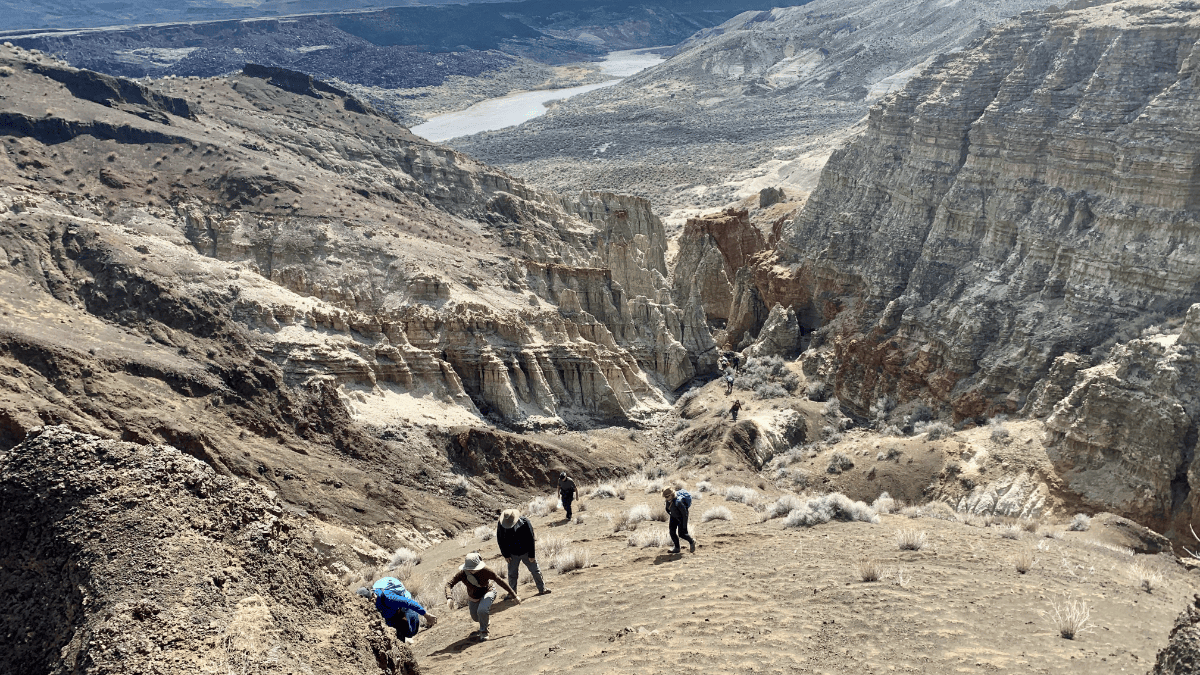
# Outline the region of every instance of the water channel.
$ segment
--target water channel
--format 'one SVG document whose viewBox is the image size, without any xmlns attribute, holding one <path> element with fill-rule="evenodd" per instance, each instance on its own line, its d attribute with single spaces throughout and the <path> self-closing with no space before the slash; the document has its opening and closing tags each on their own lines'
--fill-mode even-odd
<svg viewBox="0 0 1200 675">
<path fill-rule="evenodd" d="M 495 130 L 517 125 L 545 113 L 548 102 L 567 98 L 618 83 L 622 79 L 614 79 L 605 82 L 567 88 L 513 93 L 505 96 L 479 102 L 466 109 L 433 117 L 422 124 L 412 127 L 412 132 L 431 141 L 440 143 L 453 138 L 490 130 Z M 601 71 L 619 78 L 623 78 L 661 62 L 663 58 L 647 49 L 611 51 L 599 65 Z"/>
</svg>

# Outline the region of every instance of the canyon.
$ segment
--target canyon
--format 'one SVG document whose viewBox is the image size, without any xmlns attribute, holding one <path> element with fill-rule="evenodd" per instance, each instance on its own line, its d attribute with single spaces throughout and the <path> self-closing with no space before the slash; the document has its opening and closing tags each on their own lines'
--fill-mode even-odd
<svg viewBox="0 0 1200 675">
<path fill-rule="evenodd" d="M 532 123 L 442 146 L 419 137 L 355 85 L 269 64 L 245 64 L 234 74 L 135 81 L 78 68 L 39 49 L 0 45 L 0 492 L 11 549 L 0 555 L 6 671 L 37 672 L 296 670 L 397 673 L 521 663 L 649 668 L 660 655 L 673 670 L 703 648 L 688 635 L 738 642 L 708 657 L 735 670 L 754 640 L 794 645 L 798 657 L 857 671 L 908 663 L 915 672 L 1012 667 L 1049 672 L 1142 671 L 1166 643 L 1171 618 L 1185 608 L 1156 672 L 1187 656 L 1194 586 L 1200 343 L 1198 66 L 1200 15 L 1191 3 L 1144 0 L 998 8 L 963 24 L 974 6 L 846 4 L 827 17 L 819 0 L 802 7 L 747 13 L 693 35 L 660 64 L 615 86 L 560 103 Z M 488 551 L 496 511 L 516 505 L 531 514 L 544 538 L 588 547 L 591 563 L 551 576 L 556 595 L 498 609 L 496 621 L 510 643 L 476 645 L 459 610 L 410 646 L 388 637 L 353 587 L 400 568 L 401 550 L 422 559 L 405 569 L 423 600 L 471 549 Z M 751 122 L 755 109 L 789 135 L 820 110 L 833 121 L 807 137 L 811 154 L 769 158 L 740 141 L 700 142 L 693 192 L 671 181 L 691 145 L 653 125 L 622 127 L 626 136 L 652 138 L 638 153 L 588 146 L 661 179 L 615 168 L 624 182 L 608 183 L 585 156 L 539 155 L 494 167 L 486 149 L 520 137 L 552 149 L 570 127 L 580 148 L 641 105 L 643 119 L 707 92 L 766 147 L 780 140 Z M 642 551 L 652 521 L 623 532 L 622 518 L 670 484 L 694 491 L 701 549 L 692 559 Z M 752 554 L 763 587 L 809 584 L 822 629 L 780 608 L 781 619 L 703 626 L 787 599 L 724 579 L 716 560 Z M 1072 643 L 1042 629 L 1034 606 L 1065 593 L 1085 596 L 1104 630 Z M 551 494 L 560 471 L 582 486 L 577 519 L 561 523 Z M 1016 651 L 977 649 L 945 635 L 977 634 L 979 611 Z M 846 570 L 884 559 L 895 582 L 873 587 Z M 564 643 L 533 614 L 551 605 L 579 641 Z M 838 497 L 852 522 L 801 523 Z M 917 38 L 884 51 L 879 36 L 912 20 Z M 895 542 L 916 525 L 933 549 L 909 551 Z M 691 591 L 679 585 L 683 564 L 715 579 Z M 613 600 L 588 592 L 602 573 L 618 581 Z M 836 646 L 858 635 L 878 651 L 854 656 Z M 670 617 L 659 627 L 638 614 L 655 603 Z M 1008 558 L 1025 552 L 1041 563 L 1014 572 Z M 714 133 L 703 115 L 672 123 Z M 571 126 L 589 105 L 599 126 Z M 723 496 L 729 514 L 708 518 Z M 902 649 L 892 633 L 918 638 Z"/>
</svg>

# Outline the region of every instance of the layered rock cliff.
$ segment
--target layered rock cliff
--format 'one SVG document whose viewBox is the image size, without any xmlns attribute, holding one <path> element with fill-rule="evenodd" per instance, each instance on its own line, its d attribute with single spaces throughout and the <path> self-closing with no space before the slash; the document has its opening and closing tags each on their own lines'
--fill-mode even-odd
<svg viewBox="0 0 1200 675">
<path fill-rule="evenodd" d="M 1057 460 L 1073 488 L 1102 504 L 1160 525 L 1185 513 L 1195 433 L 1179 393 L 1132 394 L 1139 380 L 1163 369 L 1152 345 L 1127 344 L 1106 367 L 1123 386 L 1092 372 L 1077 387 L 1072 376 L 1095 364 L 1113 345 L 1137 337 L 1142 328 L 1182 314 L 1200 295 L 1200 191 L 1200 131 L 1196 80 L 1200 57 L 1200 15 L 1188 4 L 1127 1 L 1062 12 L 1029 13 L 992 31 L 966 51 L 939 57 L 904 89 L 872 109 L 865 134 L 833 155 L 805 209 L 785 229 L 781 246 L 755 260 L 730 322 L 757 332 L 774 304 L 793 308 L 803 329 L 816 329 L 809 370 L 834 383 L 843 405 L 863 415 L 879 397 L 920 398 L 950 410 L 959 421 L 1025 408 L 1055 411 L 1047 426 L 1062 439 Z M 1143 408 L 1148 413 L 1122 430 L 1102 422 L 1106 413 Z M 1044 381 L 1058 356 L 1080 354 L 1084 363 L 1063 362 L 1054 378 Z M 1030 393 L 1065 396 L 1062 403 L 1030 401 Z M 1108 474 L 1113 485 L 1086 477 L 1092 471 Z"/>
</svg>

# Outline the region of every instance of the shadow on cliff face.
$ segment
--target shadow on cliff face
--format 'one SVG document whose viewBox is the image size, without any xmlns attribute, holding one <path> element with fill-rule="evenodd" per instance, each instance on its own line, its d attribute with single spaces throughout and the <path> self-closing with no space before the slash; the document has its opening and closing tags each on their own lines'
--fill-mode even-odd
<svg viewBox="0 0 1200 675">
<path fill-rule="evenodd" d="M 505 483 L 518 488 L 555 488 L 560 472 L 565 471 L 579 483 L 602 481 L 631 472 L 633 467 L 623 466 L 624 458 L 617 454 L 587 452 L 582 448 L 573 448 L 536 441 L 514 434 L 482 428 L 455 427 L 449 431 L 448 458 L 463 471 L 478 476 L 494 476 Z"/>
</svg>

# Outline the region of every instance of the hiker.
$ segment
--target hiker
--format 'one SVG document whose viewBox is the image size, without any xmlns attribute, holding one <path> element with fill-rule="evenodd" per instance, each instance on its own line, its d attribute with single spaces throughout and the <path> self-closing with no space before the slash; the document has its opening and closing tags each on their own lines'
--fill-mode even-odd
<svg viewBox="0 0 1200 675">
<path fill-rule="evenodd" d="M 669 516 L 669 533 L 675 547 L 669 553 L 676 554 L 680 553 L 680 538 L 689 542 L 691 554 L 695 552 L 696 544 L 695 539 L 688 534 L 687 527 L 691 498 L 690 494 L 685 490 L 676 491 L 669 486 L 662 490 L 662 495 L 666 501 L 666 509 Z"/>
<path fill-rule="evenodd" d="M 358 595 L 369 598 L 373 598 L 377 609 L 388 626 L 395 629 L 397 637 L 402 641 L 410 641 L 418 633 L 421 615 L 426 618 L 427 627 L 432 628 L 437 622 L 437 617 L 427 611 L 412 596 L 400 580 L 393 577 L 385 577 L 375 582 L 371 591 L 363 586 L 356 591 Z"/>
<path fill-rule="evenodd" d="M 737 420 L 738 413 L 743 404 L 740 399 L 736 399 L 731 406 L 729 411 L 732 419 L 735 423 Z"/>
<path fill-rule="evenodd" d="M 508 564 L 508 585 L 514 588 L 518 585 L 519 565 L 523 562 L 531 574 L 538 589 L 538 595 L 550 593 L 546 588 L 536 560 L 535 537 L 532 523 L 516 509 L 510 509 L 502 512 L 496 532 L 496 539 L 501 553 Z"/>
<path fill-rule="evenodd" d="M 734 376 L 732 372 L 726 371 L 725 377 L 724 377 L 726 385 L 726 390 L 725 392 L 727 396 L 731 394 L 733 390 L 734 386 Z"/>
<path fill-rule="evenodd" d="M 509 593 L 509 597 L 519 605 L 521 601 L 515 590 L 488 567 L 477 551 L 466 555 L 464 564 L 459 568 L 459 572 L 449 579 L 445 588 L 446 599 L 450 601 L 451 591 L 456 584 L 463 583 L 468 594 L 468 605 L 471 619 L 479 622 L 479 629 L 476 633 L 480 642 L 488 640 L 489 611 L 496 598 L 496 592 L 492 587 L 493 581 Z"/>
<path fill-rule="evenodd" d="M 565 471 L 560 473 L 558 489 L 561 502 L 565 511 L 566 520 L 570 521 L 572 517 L 572 503 L 576 496 L 577 492 L 575 484 Z"/>
</svg>

